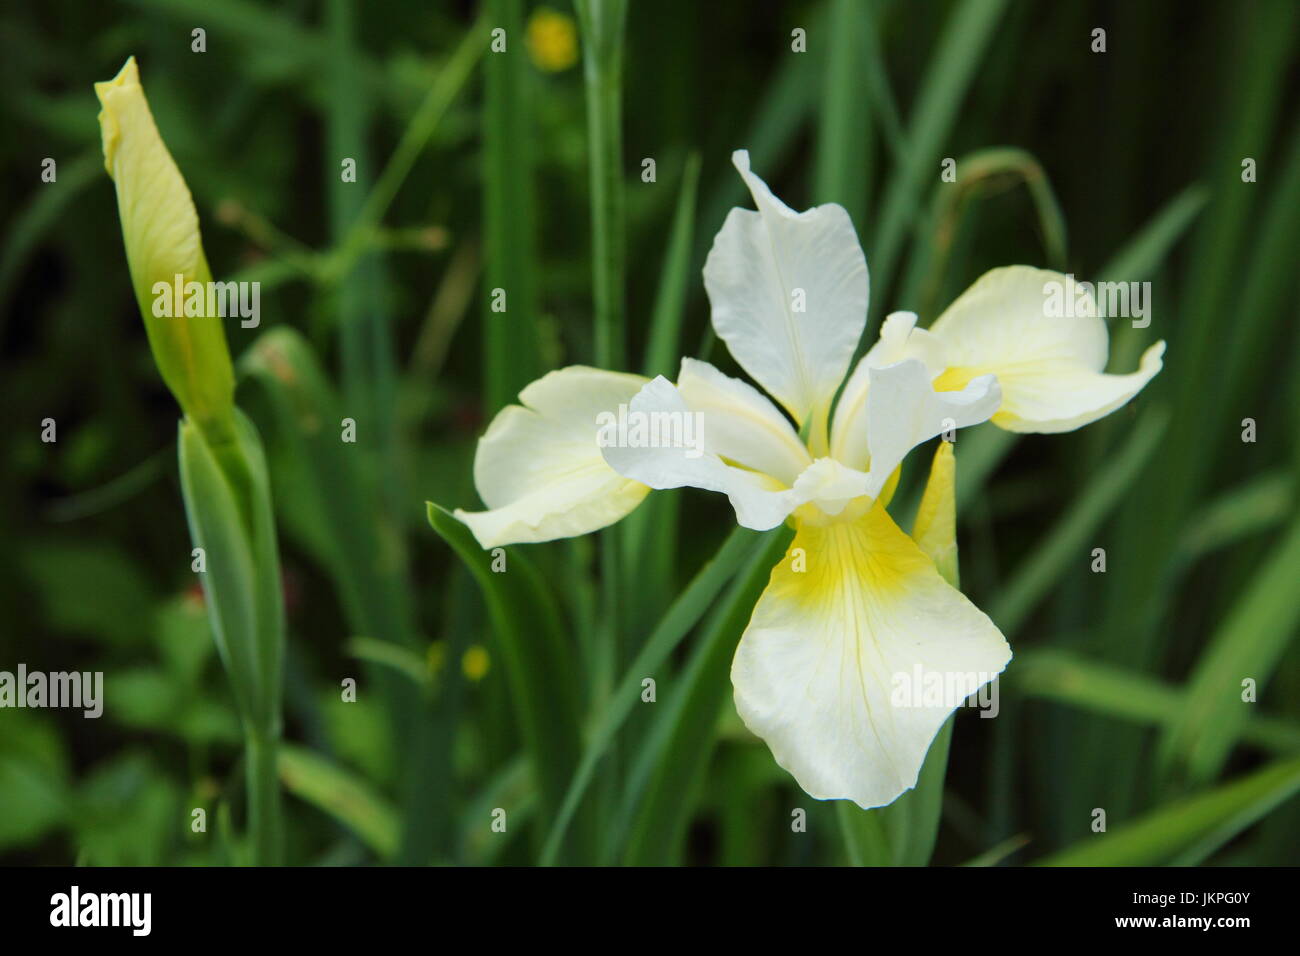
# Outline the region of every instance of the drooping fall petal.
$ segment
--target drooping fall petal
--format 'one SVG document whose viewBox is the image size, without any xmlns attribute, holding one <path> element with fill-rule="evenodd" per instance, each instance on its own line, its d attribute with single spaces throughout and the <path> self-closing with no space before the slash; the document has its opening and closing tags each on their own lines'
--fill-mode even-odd
<svg viewBox="0 0 1300 956">
<path fill-rule="evenodd" d="M 619 404 L 627 405 L 646 381 L 643 377 L 573 365 L 550 373 L 526 387 L 519 396 L 523 406 L 509 405 L 498 414 L 478 444 L 473 474 L 479 494 L 490 510 L 482 512 L 455 511 L 484 548 L 513 543 L 537 542 L 579 535 L 608 526 L 631 512 L 650 491 L 644 484 L 621 477 L 606 464 L 597 439 L 601 412 L 616 415 Z"/>
<path fill-rule="evenodd" d="M 1120 375 L 1104 374 L 1108 356 L 1108 331 L 1091 296 L 1081 292 L 1060 315 L 1052 313 L 1052 296 L 1073 285 L 1067 276 L 1051 271 L 1016 266 L 991 270 L 974 283 L 932 325 L 930 333 L 942 343 L 949 368 L 935 383 L 938 388 L 959 388 L 978 375 L 995 373 L 1003 389 L 1003 402 L 991 421 L 1008 431 L 1053 433 L 1073 430 L 1098 419 L 1127 403 L 1161 370 L 1164 342 L 1155 343 L 1142 355 L 1137 372 Z"/>
<path fill-rule="evenodd" d="M 936 681 L 970 694 L 1003 670 L 1012 653 L 993 622 L 943 579 L 930 561 L 877 502 L 856 519 L 820 524 L 803 521 L 787 555 L 774 570 L 737 649 L 731 672 L 737 709 L 746 726 L 769 745 L 775 759 L 807 793 L 818 799 L 848 799 L 865 808 L 887 805 L 914 785 L 930 743 L 960 699 L 931 699 L 915 685 Z"/>
</svg>

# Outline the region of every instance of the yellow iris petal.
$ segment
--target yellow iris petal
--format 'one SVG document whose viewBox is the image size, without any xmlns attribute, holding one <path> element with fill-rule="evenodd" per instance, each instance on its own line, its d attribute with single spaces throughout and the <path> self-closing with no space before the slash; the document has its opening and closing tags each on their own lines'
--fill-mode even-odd
<svg viewBox="0 0 1300 956">
<path fill-rule="evenodd" d="M 941 440 L 933 459 L 930 476 L 917 513 L 912 535 L 918 546 L 934 563 L 945 580 L 955 587 L 959 587 L 956 532 L 955 483 L 955 457 L 952 444 Z"/>
<path fill-rule="evenodd" d="M 993 623 L 941 577 L 933 563 L 878 503 L 845 510 L 847 520 L 822 524 L 801 521 L 789 552 L 774 571 L 738 647 L 731 671 L 737 710 L 748 728 L 767 742 L 775 758 L 811 796 L 821 799 L 850 799 L 864 807 L 885 806 L 914 785 L 931 741 L 960 699 L 933 701 L 916 693 L 900 703 L 898 689 L 937 678 L 944 686 L 959 685 L 971 692 L 1000 673 L 1010 658 L 1010 649 Z"/>
<path fill-rule="evenodd" d="M 1015 432 L 1059 433 L 1073 430 L 1109 414 L 1135 397 L 1162 368 L 1163 341 L 1150 346 L 1141 358 L 1137 372 L 1107 375 L 1108 331 L 1091 294 L 1071 293 L 1072 308 L 1064 311 L 1054 298 L 1075 287 L 1071 277 L 1045 270 L 1016 266 L 991 270 L 974 283 L 930 327 L 929 334 L 951 366 L 933 383 L 937 391 L 954 391 L 979 374 L 995 374 L 1002 390 L 1002 403 L 991 419 L 996 426 Z"/>
<path fill-rule="evenodd" d="M 140 81 L 135 59 L 131 57 L 113 80 L 94 84 L 102 109 L 99 115 L 106 168 L 114 181 L 129 269 L 155 361 L 164 380 L 186 414 L 213 437 L 233 438 L 233 373 L 221 318 L 215 315 L 187 315 L 182 302 L 169 295 L 169 314 L 155 315 L 155 283 L 164 283 L 174 289 L 176 283 L 209 283 L 212 277 L 203 252 L 197 215 L 189 189 L 157 129 Z"/>
</svg>

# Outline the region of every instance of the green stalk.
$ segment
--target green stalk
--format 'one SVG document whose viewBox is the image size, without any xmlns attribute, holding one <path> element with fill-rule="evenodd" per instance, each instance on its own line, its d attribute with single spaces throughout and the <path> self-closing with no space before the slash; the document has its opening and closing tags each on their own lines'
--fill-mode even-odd
<svg viewBox="0 0 1300 956">
<path fill-rule="evenodd" d="M 221 456 L 199 429 L 187 420 L 181 423 L 179 447 L 181 485 L 192 541 L 205 555 L 205 568 L 201 578 L 214 637 L 231 685 L 245 735 L 248 824 L 255 865 L 277 865 L 283 860 L 276 755 L 281 732 L 281 697 L 284 645 L 284 619 L 276 538 L 265 460 L 257 433 L 249 420 L 236 411 L 236 442 Z M 226 460 L 239 461 L 239 473 L 232 475 Z"/>
<path fill-rule="evenodd" d="M 281 818 L 278 764 L 279 735 L 261 737 L 256 731 L 246 735 L 245 744 L 249 830 L 253 845 L 253 858 L 257 865 L 277 865 L 283 862 L 283 848 L 281 836 Z"/>
<path fill-rule="evenodd" d="M 621 370 L 625 364 L 624 306 L 625 265 L 625 203 L 623 189 L 621 125 L 622 45 L 627 6 L 626 0 L 579 0 L 577 7 L 584 46 L 584 77 L 587 103 L 593 240 L 595 363 L 601 368 Z"/>
<path fill-rule="evenodd" d="M 625 367 L 624 302 L 625 274 L 625 198 L 623 192 L 621 122 L 622 43 L 627 7 L 626 0 L 579 0 L 577 7 L 584 50 L 584 83 L 586 91 L 592 226 L 594 324 L 594 360 L 597 367 L 619 371 Z M 620 598 L 622 533 L 615 526 L 602 532 L 601 561 L 606 652 L 596 664 L 596 695 L 599 700 L 612 690 L 613 678 L 626 657 Z M 618 773 L 617 752 L 610 755 L 615 779 Z M 613 795 L 606 791 L 601 805 L 609 805 Z"/>
<path fill-rule="evenodd" d="M 407 177 L 453 103 L 468 81 L 486 46 L 486 22 L 479 20 L 463 38 L 431 86 L 364 201 L 354 198 L 347 204 L 353 218 L 340 224 L 345 230 L 329 266 L 330 277 L 340 278 L 348 272 L 375 237 L 385 215 Z M 351 12 L 346 0 L 332 0 L 330 11 L 335 41 L 341 51 L 350 50 Z M 356 146 L 356 118 L 345 108 L 332 129 L 336 151 Z M 355 94 L 352 74 L 338 68 L 335 75 L 334 93 L 347 104 Z M 355 184 L 340 184 L 336 191 L 341 195 L 356 197 Z"/>
<path fill-rule="evenodd" d="M 487 400 L 484 412 L 490 416 L 514 400 L 519 391 L 540 374 L 536 325 L 538 273 L 534 227 L 535 205 L 531 119 L 528 104 L 529 67 L 522 39 L 524 32 L 521 0 L 486 0 L 484 6 L 489 23 L 507 31 L 507 51 L 485 53 L 483 125 L 484 207 L 484 357 Z M 506 311 L 494 311 L 497 288 L 506 294 Z"/>
<path fill-rule="evenodd" d="M 883 193 L 884 199 L 874 237 L 867 250 L 873 278 L 872 317 L 880 314 L 904 240 L 920 201 L 920 190 L 937 169 L 942 148 L 1006 5 L 1006 0 L 964 0 L 955 10 L 945 26 L 916 99 L 906 135 L 909 162 L 895 168 Z M 870 335 L 863 338 L 864 346 L 875 339 Z M 874 327 L 869 321 L 868 332 Z"/>
<path fill-rule="evenodd" d="M 866 222 L 867 185 L 871 180 L 871 160 L 868 64 L 865 49 L 868 20 L 877 14 L 872 6 L 859 0 L 830 0 L 831 29 L 818 120 L 814 183 L 814 198 L 818 203 L 835 202 L 844 206 L 860 230 Z"/>
</svg>

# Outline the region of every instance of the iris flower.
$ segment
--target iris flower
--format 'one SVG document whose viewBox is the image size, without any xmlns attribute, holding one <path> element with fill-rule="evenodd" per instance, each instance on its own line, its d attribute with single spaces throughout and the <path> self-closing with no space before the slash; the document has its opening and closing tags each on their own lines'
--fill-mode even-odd
<svg viewBox="0 0 1300 956">
<path fill-rule="evenodd" d="M 849 373 L 866 322 L 869 288 L 867 264 L 846 210 L 832 203 L 795 213 L 752 171 L 743 149 L 732 158 L 758 209 L 732 209 L 715 239 L 703 271 L 715 330 L 741 368 L 768 393 L 703 361 L 684 357 L 676 382 L 579 366 L 554 371 L 522 390 L 521 404 L 501 410 L 478 444 L 473 473 L 486 512 L 456 512 L 484 548 L 574 536 L 609 526 L 631 512 L 651 490 L 691 486 L 727 495 L 740 525 L 762 532 L 790 522 L 797 533 L 754 608 L 734 656 L 731 675 L 738 714 L 807 793 L 817 799 L 848 799 L 865 808 L 887 805 L 915 784 L 928 747 L 958 702 L 921 696 L 900 707 L 892 694 L 900 675 L 977 675 L 966 694 L 993 679 L 1011 660 L 1011 650 L 996 625 L 939 572 L 952 553 L 952 447 L 940 442 L 913 538 L 902 531 L 886 510 L 905 454 L 923 442 L 984 421 L 1018 433 L 1074 430 L 1124 405 L 1160 370 L 1163 342 L 1150 348 L 1132 375 L 1106 375 L 1107 327 L 1085 296 L 1062 318 L 1047 316 L 1046 291 L 1064 275 L 1023 266 L 987 272 L 925 331 L 912 313 L 894 312 L 884 321 L 879 338 Z M 635 440 L 608 427 L 610 420 L 680 422 L 692 415 L 698 424 L 693 443 Z"/>
</svg>

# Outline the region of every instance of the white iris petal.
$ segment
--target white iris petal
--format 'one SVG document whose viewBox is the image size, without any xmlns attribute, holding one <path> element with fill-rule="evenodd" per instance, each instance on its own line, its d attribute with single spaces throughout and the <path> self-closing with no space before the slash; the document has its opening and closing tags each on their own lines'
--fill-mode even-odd
<svg viewBox="0 0 1300 956">
<path fill-rule="evenodd" d="M 1017 266 L 991 270 L 979 279 L 936 320 L 929 332 L 943 344 L 950 369 L 942 378 L 950 387 L 979 374 L 994 373 L 1003 387 L 1003 403 L 992 422 L 1012 432 L 1068 432 L 1107 415 L 1128 402 L 1161 370 L 1164 342 L 1155 343 L 1142 355 L 1137 372 L 1121 375 L 1104 374 L 1108 353 L 1108 331 L 1091 296 L 1082 293 L 1065 314 L 1051 314 L 1052 292 L 1073 286 L 1065 274 Z"/>
<path fill-rule="evenodd" d="M 868 493 L 876 496 L 910 449 L 948 430 L 966 427 L 988 420 L 998 408 L 1001 398 L 998 382 L 992 375 L 984 375 L 972 380 L 961 392 L 935 392 L 930 382 L 930 373 L 920 360 L 910 359 L 886 367 L 869 369 L 870 384 L 866 398 L 866 428 L 871 467 Z"/>
<path fill-rule="evenodd" d="M 824 415 L 842 381 L 865 326 L 869 286 L 867 266 L 848 213 L 833 203 L 796 213 L 773 195 L 764 182 L 750 171 L 747 151 L 734 152 L 732 160 L 749 188 L 758 210 L 732 209 L 716 237 L 705 264 L 704 280 L 711 304 L 713 327 L 742 368 L 802 424 L 815 410 Z"/>
<path fill-rule="evenodd" d="M 585 534 L 612 524 L 631 512 L 650 490 L 644 485 L 622 477 L 607 466 L 597 443 L 597 415 L 629 402 L 646 380 L 642 377 L 577 366 L 552 372 L 527 386 L 519 396 L 523 406 L 508 406 L 498 414 L 477 446 L 474 469 L 475 486 L 490 511 L 479 512 L 454 511 L 484 548 L 520 542 L 537 542 Z"/>
</svg>

